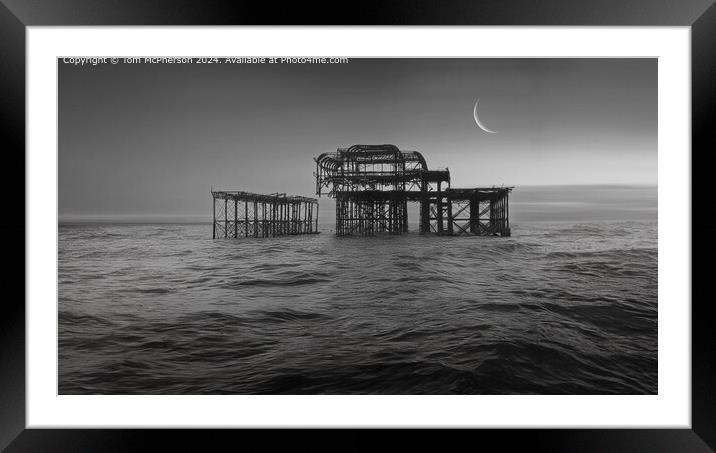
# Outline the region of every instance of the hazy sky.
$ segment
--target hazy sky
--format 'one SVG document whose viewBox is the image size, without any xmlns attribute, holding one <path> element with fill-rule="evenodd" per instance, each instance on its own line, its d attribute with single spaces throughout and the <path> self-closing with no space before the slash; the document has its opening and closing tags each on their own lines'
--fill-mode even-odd
<svg viewBox="0 0 716 453">
<path fill-rule="evenodd" d="M 126 64 L 89 66 L 59 65 L 59 216 L 106 215 L 196 215 L 211 211 L 210 187 L 268 193 L 277 191 L 309 196 L 315 195 L 314 155 L 352 144 L 394 143 L 401 149 L 422 151 L 430 167 L 449 167 L 454 187 L 501 185 L 608 184 L 657 184 L 657 59 L 351 59 L 348 64 L 223 64 Z M 498 134 L 489 134 L 476 127 L 471 111 L 478 96 L 480 119 Z"/>
</svg>

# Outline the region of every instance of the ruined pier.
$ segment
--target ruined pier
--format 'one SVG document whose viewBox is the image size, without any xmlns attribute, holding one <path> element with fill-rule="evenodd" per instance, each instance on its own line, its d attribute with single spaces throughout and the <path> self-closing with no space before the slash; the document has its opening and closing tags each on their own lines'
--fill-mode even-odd
<svg viewBox="0 0 716 453">
<path fill-rule="evenodd" d="M 277 193 L 265 195 L 239 191 L 212 191 L 213 205 L 213 238 L 268 237 L 318 233 L 318 199 L 299 196 L 288 196 L 282 193 Z"/>
<path fill-rule="evenodd" d="M 394 145 L 356 145 L 346 148 L 338 148 L 336 152 L 324 153 L 315 158 L 316 168 L 316 192 L 318 196 L 326 195 L 336 200 L 336 236 L 360 235 L 367 236 L 379 233 L 400 234 L 408 231 L 408 202 L 418 202 L 420 215 L 419 230 L 421 234 L 433 233 L 441 235 L 489 235 L 510 236 L 508 200 L 512 187 L 483 187 L 454 189 L 450 187 L 450 174 L 448 169 L 429 169 L 425 158 L 418 151 L 402 151 Z"/>
</svg>

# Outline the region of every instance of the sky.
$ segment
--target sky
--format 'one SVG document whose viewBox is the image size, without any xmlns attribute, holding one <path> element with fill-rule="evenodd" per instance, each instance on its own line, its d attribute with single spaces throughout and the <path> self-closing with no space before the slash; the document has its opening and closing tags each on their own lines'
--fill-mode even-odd
<svg viewBox="0 0 716 453">
<path fill-rule="evenodd" d="M 201 216 L 211 211 L 211 188 L 315 196 L 314 156 L 354 144 L 396 144 L 400 149 L 421 151 L 431 168 L 450 168 L 452 187 L 504 185 L 519 186 L 564 185 L 657 185 L 657 59 L 354 59 L 342 64 L 107 64 L 78 66 L 59 62 L 59 92 L 58 181 L 60 218 L 103 216 Z M 488 134 L 475 124 L 472 109 L 479 97 L 479 119 L 497 134 Z"/>
</svg>

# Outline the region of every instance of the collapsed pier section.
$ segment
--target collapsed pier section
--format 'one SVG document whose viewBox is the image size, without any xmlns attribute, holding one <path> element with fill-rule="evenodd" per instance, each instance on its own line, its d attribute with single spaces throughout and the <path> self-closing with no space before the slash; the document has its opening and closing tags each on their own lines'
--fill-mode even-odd
<svg viewBox="0 0 716 453">
<path fill-rule="evenodd" d="M 336 235 L 341 236 L 357 235 L 368 236 L 379 233 L 400 234 L 408 231 L 408 202 L 417 202 L 420 206 L 419 230 L 421 234 L 433 233 L 440 235 L 491 235 L 510 236 L 508 201 L 512 187 L 454 189 L 450 188 L 450 174 L 448 169 L 429 169 L 424 157 L 418 151 L 402 151 L 394 145 L 356 145 L 316 156 L 316 195 L 325 195 L 336 199 Z"/>
<path fill-rule="evenodd" d="M 340 236 L 359 235 L 368 236 L 380 233 L 401 234 L 408 231 L 408 201 L 419 201 L 418 194 L 424 189 L 428 174 L 426 161 L 421 154 L 417 152 L 399 150 L 395 145 L 356 145 L 346 148 L 339 148 L 335 153 L 324 153 L 314 159 L 316 163 L 316 193 L 320 196 L 324 194 L 336 199 L 336 234 Z M 443 176 L 450 176 L 445 172 Z"/>
<path fill-rule="evenodd" d="M 238 191 L 212 191 L 213 205 L 213 238 L 270 237 L 318 233 L 318 215 L 319 211 L 317 199 L 299 196 L 288 196 L 283 193 L 276 193 L 267 195 Z"/>
</svg>

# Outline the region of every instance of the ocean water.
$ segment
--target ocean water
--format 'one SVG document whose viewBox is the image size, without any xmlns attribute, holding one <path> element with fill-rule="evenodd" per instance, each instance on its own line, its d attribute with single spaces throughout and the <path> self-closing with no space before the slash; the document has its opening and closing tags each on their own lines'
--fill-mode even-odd
<svg viewBox="0 0 716 453">
<path fill-rule="evenodd" d="M 269 239 L 211 240 L 211 224 L 60 224 L 59 229 L 59 394 L 657 394 L 657 221 L 652 214 L 634 219 L 573 221 L 513 220 L 511 238 L 422 236 L 415 234 L 366 238 L 337 238 L 325 224 L 323 234 Z"/>
</svg>

